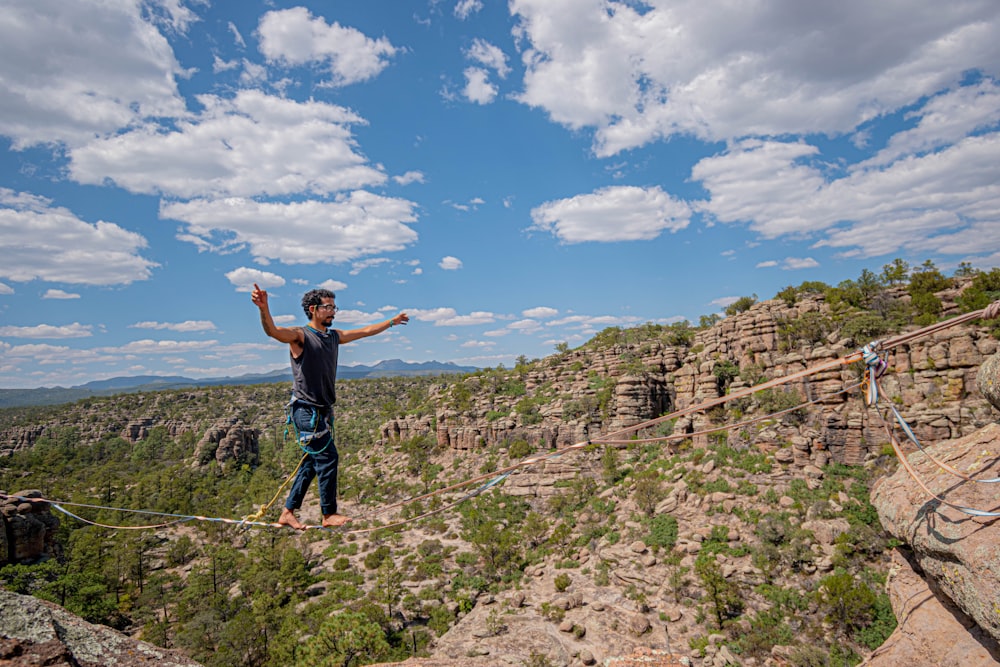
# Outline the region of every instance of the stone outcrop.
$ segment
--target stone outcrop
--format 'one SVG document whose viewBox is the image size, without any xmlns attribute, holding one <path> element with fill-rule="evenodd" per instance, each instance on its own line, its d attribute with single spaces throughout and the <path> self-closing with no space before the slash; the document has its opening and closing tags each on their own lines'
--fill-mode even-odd
<svg viewBox="0 0 1000 667">
<path fill-rule="evenodd" d="M 902 466 L 892 475 L 879 481 L 873 489 L 872 501 L 886 530 L 912 548 L 916 562 L 937 590 L 951 600 L 983 630 L 1000 641 L 1000 617 L 995 606 L 1000 598 L 1000 581 L 995 574 L 1000 571 L 1000 525 L 995 517 L 971 516 L 955 506 L 995 512 L 998 506 L 997 484 L 982 484 L 963 480 L 940 469 L 931 456 L 968 476 L 982 480 L 1000 477 L 1000 424 L 994 423 L 970 435 L 956 440 L 926 446 L 927 453 L 919 452 L 910 455 L 907 459 L 916 479 Z M 945 502 L 931 497 L 933 493 Z"/>
<path fill-rule="evenodd" d="M 204 464 L 214 460 L 220 464 L 225 464 L 230 462 L 254 464 L 258 461 L 259 451 L 259 429 L 246 427 L 239 419 L 234 418 L 226 420 L 221 420 L 207 430 L 197 445 L 195 451 L 195 460 L 200 464 Z"/>
<path fill-rule="evenodd" d="M 1000 354 L 996 354 L 987 359 L 981 366 L 977 378 L 977 385 L 981 394 L 987 400 L 998 410 L 1000 410 Z"/>
<path fill-rule="evenodd" d="M 12 411 L 0 421 L 0 456 L 7 456 L 31 447 L 42 439 L 68 441 L 74 445 L 87 445 L 113 438 L 121 438 L 133 445 L 145 440 L 158 430 L 173 441 L 188 433 L 201 433 L 209 425 L 220 418 L 242 416 L 251 405 L 254 413 L 259 413 L 257 397 L 263 395 L 270 404 L 271 396 L 287 392 L 275 392 L 268 387 L 252 388 L 233 386 L 174 392 L 130 393 L 86 399 L 43 411 Z M 281 406 L 275 402 L 275 412 Z"/>
<path fill-rule="evenodd" d="M 885 529 L 912 548 L 912 555 L 896 553 L 888 589 L 900 627 L 870 659 L 868 667 L 879 667 L 902 664 L 943 664 L 1000 665 L 1000 617 L 997 606 L 1000 584 L 997 574 L 1000 563 L 1000 530 L 996 484 L 975 482 L 1000 477 L 1000 424 L 993 423 L 965 437 L 926 446 L 926 452 L 916 451 L 906 458 L 913 474 L 902 465 L 895 474 L 878 482 L 871 497 Z M 1000 411 L 1000 353 L 984 361 L 975 380 L 982 396 Z M 970 479 L 943 471 L 935 459 Z M 987 511 L 988 515 L 978 516 L 958 508 Z"/>
<path fill-rule="evenodd" d="M 935 593 L 930 584 L 914 566 L 912 553 L 898 548 L 892 555 L 892 562 L 886 586 L 898 625 L 892 635 L 863 663 L 862 667 L 888 667 L 928 665 L 961 665 L 965 667 L 989 667 L 1000 663 L 1000 647 L 994 639 L 975 626 L 974 622 L 948 598 Z"/>
<path fill-rule="evenodd" d="M 58 519 L 50 513 L 49 503 L 34 501 L 43 497 L 40 490 L 23 490 L 10 494 L 0 492 L 0 565 L 19 563 L 32 563 L 48 557 L 58 556 L 60 548 L 55 538 L 59 523 Z"/>
<path fill-rule="evenodd" d="M 118 436 L 132 444 L 146 440 L 153 428 L 162 427 L 169 438 L 175 438 L 196 428 L 191 424 L 171 419 L 164 419 L 157 417 L 147 417 L 124 420 L 109 420 L 103 415 L 95 419 L 79 418 L 73 422 L 76 432 L 73 440 L 86 445 L 109 437 Z M 18 451 L 30 448 L 43 437 L 60 437 L 59 429 L 66 427 L 64 423 L 52 423 L 50 424 L 34 424 L 10 427 L 0 432 L 0 456 L 8 456 Z"/>
<path fill-rule="evenodd" d="M 119 667 L 200 667 L 198 663 L 178 653 L 130 638 L 105 626 L 91 624 L 71 614 L 58 606 L 33 597 L 20 595 L 0 589 L 0 665 L 87 667 L 102 667 L 110 664 Z"/>
<path fill-rule="evenodd" d="M 30 448 L 46 430 L 46 426 L 39 424 L 29 425 L 14 427 L 7 430 L 0 439 L 0 456 L 8 456 L 17 451 L 24 449 Z"/>
<path fill-rule="evenodd" d="M 434 437 L 439 446 L 460 450 L 497 446 L 525 440 L 538 449 L 562 448 L 639 424 L 675 410 L 697 405 L 762 380 L 786 376 L 848 355 L 870 341 L 855 341 L 832 332 L 815 343 L 793 337 L 790 324 L 804 317 L 827 317 L 828 309 L 821 297 L 809 297 L 791 306 L 780 300 L 765 301 L 694 334 L 690 345 L 677 346 L 658 338 L 600 346 L 590 344 L 502 377 L 475 374 L 462 381 L 468 400 L 457 405 L 453 387 L 442 386 L 428 398 L 436 407 L 433 415 L 399 417 L 380 426 L 382 440 L 398 441 L 418 437 Z M 834 367 L 787 386 L 745 398 L 726 407 L 745 415 L 774 412 L 776 402 L 783 407 L 811 400 L 807 413 L 777 419 L 765 427 L 729 431 L 725 435 L 733 445 L 752 445 L 772 453 L 787 447 L 787 462 L 798 468 L 835 462 L 858 464 L 879 453 L 885 440 L 879 419 L 858 400 L 860 390 L 844 392 L 861 378 L 859 364 Z M 881 379 L 883 393 L 892 398 L 921 441 L 943 441 L 968 435 L 991 421 L 989 404 L 975 384 L 977 370 L 998 348 L 998 341 L 982 326 L 949 327 L 884 353 L 890 371 Z M 697 433 L 734 417 L 708 412 L 682 417 L 673 425 L 674 433 L 691 433 L 695 446 L 707 444 L 709 435 Z M 504 382 L 523 384 L 523 392 L 504 392 Z M 957 313 L 953 302 L 945 299 L 946 312 Z"/>
</svg>

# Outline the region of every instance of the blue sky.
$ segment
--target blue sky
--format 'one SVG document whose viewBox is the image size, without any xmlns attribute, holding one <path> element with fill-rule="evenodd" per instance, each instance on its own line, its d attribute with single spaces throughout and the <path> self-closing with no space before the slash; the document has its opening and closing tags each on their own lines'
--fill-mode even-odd
<svg viewBox="0 0 1000 667">
<path fill-rule="evenodd" d="M 1000 265 L 1000 4 L 992 0 L 807 1 L 587 0 L 278 2 L 189 0 L 4 0 L 0 29 L 0 387 L 70 386 L 119 375 L 219 376 L 268 371 L 287 366 L 287 349 L 264 336 L 248 293 L 255 281 L 268 290 L 278 324 L 303 323 L 299 296 L 316 285 L 334 289 L 340 309 L 335 326 L 352 329 L 407 310 L 411 324 L 344 347 L 341 364 L 371 363 L 390 358 L 491 366 L 547 356 L 561 341 L 575 347 L 608 326 L 697 321 L 744 294 L 769 298 L 785 286 L 816 279 L 833 285 L 901 257 L 914 265 L 930 259 L 947 272 L 963 261 L 984 269 Z"/>
</svg>

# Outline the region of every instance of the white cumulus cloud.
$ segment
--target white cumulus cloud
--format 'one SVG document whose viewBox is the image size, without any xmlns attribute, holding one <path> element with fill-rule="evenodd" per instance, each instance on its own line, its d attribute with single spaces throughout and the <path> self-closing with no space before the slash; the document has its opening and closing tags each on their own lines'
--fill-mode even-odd
<svg viewBox="0 0 1000 667">
<path fill-rule="evenodd" d="M 458 0 L 455 5 L 454 10 L 454 15 L 463 21 L 473 14 L 483 9 L 483 4 L 482 0 Z"/>
<path fill-rule="evenodd" d="M 146 238 L 110 222 L 101 221 L 91 224 L 80 219 L 66 208 L 54 206 L 49 199 L 0 187 L 0 248 L 5 259 L 0 265 L 0 277 L 19 282 L 34 280 L 93 285 L 125 285 L 150 278 L 153 268 L 159 266 L 139 253 L 148 246 Z"/>
<path fill-rule="evenodd" d="M 257 261 L 277 260 L 289 264 L 340 263 L 368 255 L 401 250 L 416 241 L 417 235 L 406 223 L 415 221 L 414 203 L 406 200 L 386 197 L 362 191 L 356 191 L 329 201 L 308 201 L 287 203 L 263 202 L 241 198 L 165 203 L 161 206 L 161 217 L 186 222 L 189 237 L 200 240 L 208 250 L 222 252 L 245 245 Z"/>
<path fill-rule="evenodd" d="M 50 339 L 80 338 L 92 336 L 93 325 L 85 325 L 75 322 L 68 325 L 59 325 L 41 324 L 30 326 L 0 326 L 0 336 L 15 338 Z"/>
<path fill-rule="evenodd" d="M 4 4 L 0 30 L 0 133 L 13 138 L 16 149 L 40 143 L 64 142 L 71 145 L 90 140 L 93 136 L 111 133 L 152 116 L 180 117 L 187 113 L 174 79 L 183 73 L 166 38 L 144 12 L 140 2 L 107 2 L 100 0 L 34 0 Z M 171 28 L 183 30 L 191 16 L 177 3 L 165 5 Z"/>
<path fill-rule="evenodd" d="M 76 293 L 71 293 L 58 289 L 49 289 L 42 295 L 42 299 L 73 300 L 81 298 L 81 295 Z"/>
<path fill-rule="evenodd" d="M 691 210 L 685 202 L 675 199 L 658 187 L 612 186 L 591 193 L 545 203 L 530 212 L 535 225 L 529 229 L 549 232 L 565 243 L 577 243 L 591 241 L 603 242 L 649 240 L 657 237 L 665 230 L 675 232 L 686 227 L 690 223 Z"/>
<path fill-rule="evenodd" d="M 70 151 L 69 176 L 81 183 L 98 185 L 110 181 L 133 193 L 163 194 L 181 198 L 267 195 L 276 196 L 301 193 L 321 194 L 381 184 L 387 179 L 381 170 L 370 165 L 358 151 L 349 126 L 365 121 L 344 107 L 315 101 L 299 102 L 244 89 L 230 99 L 207 94 L 198 98 L 205 108 L 199 115 L 178 121 L 172 130 L 150 124 L 112 137 L 96 140 Z"/>
<path fill-rule="evenodd" d="M 276 274 L 246 267 L 241 267 L 225 274 L 225 277 L 236 287 L 238 292 L 251 292 L 255 283 L 264 290 L 269 288 L 280 287 L 286 284 L 285 279 Z"/>
<path fill-rule="evenodd" d="M 908 0 L 890 5 L 853 0 L 842 3 L 791 3 L 781 0 L 740 3 L 718 0 L 637 3 L 570 0 L 512 0 L 509 5 L 518 22 L 515 33 L 522 42 L 526 71 L 520 101 L 545 111 L 553 120 L 574 129 L 589 127 L 595 131 L 594 149 L 602 157 L 679 134 L 714 141 L 749 136 L 850 132 L 863 122 L 906 107 L 962 81 L 969 71 L 982 70 L 994 77 L 1000 69 L 1000 5 L 990 0 L 943 4 L 935 0 Z"/>
<path fill-rule="evenodd" d="M 464 96 L 470 101 L 483 105 L 491 103 L 495 98 L 498 92 L 498 88 L 489 81 L 489 76 L 487 71 L 481 68 L 475 67 L 470 67 L 465 69 L 464 74 L 466 82 L 463 92 Z"/>
<path fill-rule="evenodd" d="M 158 330 L 166 330 L 180 332 L 214 331 L 216 327 L 213 322 L 204 320 L 189 320 L 187 321 L 174 323 L 150 321 L 143 321 L 130 325 L 131 328 Z"/>
<path fill-rule="evenodd" d="M 522 315 L 527 318 L 538 319 L 545 319 L 555 317 L 559 312 L 557 309 L 545 306 L 540 306 L 522 311 Z"/>
<path fill-rule="evenodd" d="M 366 80 L 375 77 L 388 65 L 388 61 L 397 51 L 386 38 L 371 39 L 357 29 L 343 26 L 336 22 L 329 24 L 321 17 L 315 17 L 303 6 L 289 9 L 270 11 L 261 18 L 257 32 L 260 38 L 260 49 L 269 61 L 288 66 L 298 66 L 322 62 L 329 72 L 331 85 L 342 86 Z"/>
</svg>

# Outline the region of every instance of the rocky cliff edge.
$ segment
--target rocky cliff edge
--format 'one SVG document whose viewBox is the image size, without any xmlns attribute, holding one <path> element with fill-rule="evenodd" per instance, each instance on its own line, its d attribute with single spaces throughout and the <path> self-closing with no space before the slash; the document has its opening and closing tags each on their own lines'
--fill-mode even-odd
<svg viewBox="0 0 1000 667">
<path fill-rule="evenodd" d="M 89 623 L 56 605 L 33 597 L 20 595 L 0 589 L 0 665 L 21 666 L 45 665 L 49 666 L 100 667 L 107 665 L 122 667 L 156 666 L 161 667 L 199 667 L 197 663 L 178 653 L 127 637 L 108 627 Z"/>
<path fill-rule="evenodd" d="M 871 667 L 895 665 L 1000 665 L 1000 484 L 982 481 L 1000 478 L 1000 423 L 992 423 L 967 436 L 926 446 L 923 452 L 912 446 L 907 458 L 912 473 L 902 466 L 892 475 L 877 482 L 871 499 L 886 530 L 904 544 L 896 552 L 888 586 L 899 625 L 895 634 L 865 663 Z M 1000 411 L 1000 355 L 995 355 L 982 365 L 977 381 L 981 393 Z M 931 457 L 970 478 L 964 479 L 944 470 Z M 959 508 L 982 510 L 989 515 L 976 516 Z"/>
</svg>

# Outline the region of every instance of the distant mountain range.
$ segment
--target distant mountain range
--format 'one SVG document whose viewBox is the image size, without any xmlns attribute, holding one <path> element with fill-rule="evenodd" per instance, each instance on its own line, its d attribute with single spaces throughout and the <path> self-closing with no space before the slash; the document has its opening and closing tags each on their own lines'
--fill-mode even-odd
<svg viewBox="0 0 1000 667">
<path fill-rule="evenodd" d="M 266 384 L 292 381 L 291 371 L 283 369 L 264 374 L 246 374 L 241 376 L 194 379 L 182 376 L 121 376 L 67 388 L 60 387 L 29 389 L 0 389 L 0 408 L 62 404 L 94 396 L 210 386 Z M 477 371 L 478 367 L 460 366 L 450 362 L 436 362 L 408 363 L 398 359 L 393 359 L 380 362 L 372 366 L 360 365 L 338 367 L 338 379 L 342 380 L 380 377 L 459 374 Z"/>
</svg>

